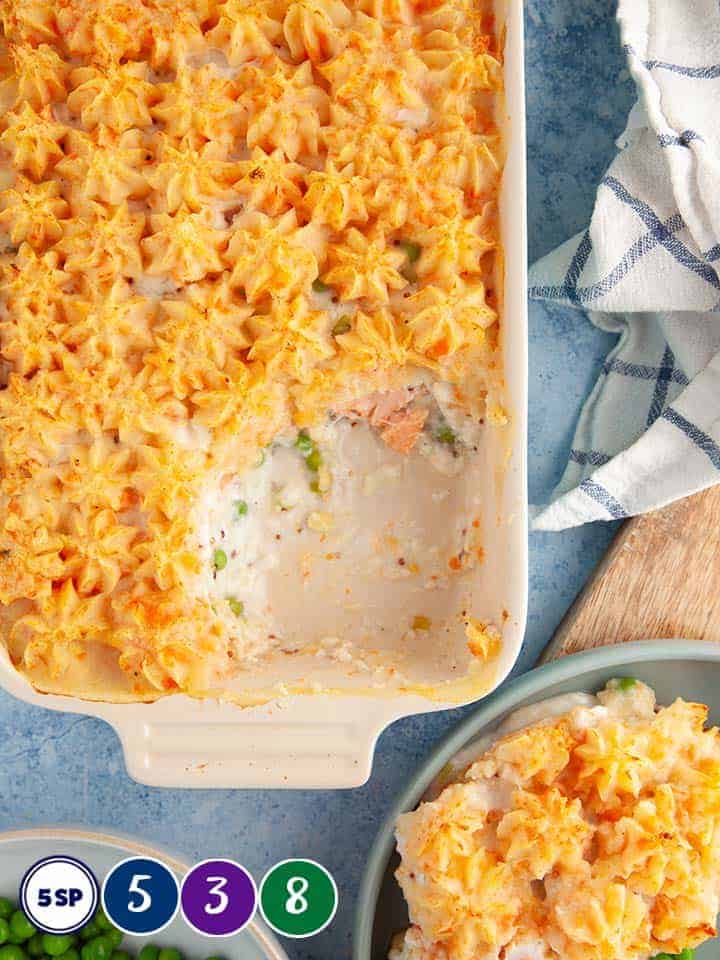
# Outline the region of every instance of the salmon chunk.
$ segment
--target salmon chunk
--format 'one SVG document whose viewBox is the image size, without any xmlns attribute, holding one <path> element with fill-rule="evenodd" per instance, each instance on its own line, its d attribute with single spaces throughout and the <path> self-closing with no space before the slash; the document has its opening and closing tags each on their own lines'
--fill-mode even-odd
<svg viewBox="0 0 720 960">
<path fill-rule="evenodd" d="M 379 430 L 381 438 L 392 449 L 403 454 L 409 453 L 414 447 L 424 427 L 429 412 L 426 408 L 413 404 L 417 394 L 409 388 L 387 391 L 377 391 L 355 400 L 337 409 L 336 413 L 358 420 L 365 420 L 373 427 Z"/>
</svg>

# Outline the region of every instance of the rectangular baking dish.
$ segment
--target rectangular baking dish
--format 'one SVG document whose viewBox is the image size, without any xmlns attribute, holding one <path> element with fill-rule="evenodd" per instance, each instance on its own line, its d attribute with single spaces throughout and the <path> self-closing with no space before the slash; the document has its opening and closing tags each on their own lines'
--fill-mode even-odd
<svg viewBox="0 0 720 960">
<path fill-rule="evenodd" d="M 501 194 L 501 214 L 504 261 L 503 348 L 509 428 L 489 432 L 481 470 L 472 480 L 482 486 L 484 549 L 487 558 L 473 582 L 473 616 L 502 625 L 502 647 L 492 666 L 469 682 L 397 686 L 376 684 L 365 678 L 350 677 L 339 661 L 301 662 L 304 688 L 333 691 L 279 696 L 261 705 L 245 707 L 176 695 L 151 704 L 109 704 L 39 693 L 14 669 L 4 649 L 0 652 L 0 683 L 10 694 L 39 707 L 100 717 L 114 727 L 122 744 L 130 777 L 152 786 L 210 788 L 246 787 L 338 788 L 362 785 L 370 775 L 375 742 L 384 728 L 398 718 L 466 703 L 484 696 L 500 684 L 517 660 L 525 628 L 527 597 L 527 504 L 526 481 L 527 381 L 526 206 L 523 16 L 522 0 L 504 0 L 497 9 L 498 23 L 505 23 L 505 102 L 501 106 L 507 157 Z M 292 667 L 274 663 L 275 676 L 257 677 L 258 692 L 280 680 L 288 690 L 298 689 L 296 662 Z M 440 676 L 444 650 L 433 650 Z"/>
</svg>

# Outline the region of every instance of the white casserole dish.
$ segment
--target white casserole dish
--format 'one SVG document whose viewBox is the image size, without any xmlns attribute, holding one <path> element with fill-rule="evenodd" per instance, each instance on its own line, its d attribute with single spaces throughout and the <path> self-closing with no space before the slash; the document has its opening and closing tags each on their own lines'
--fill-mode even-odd
<svg viewBox="0 0 720 960">
<path fill-rule="evenodd" d="M 427 679 L 422 694 L 377 687 L 366 677 L 351 677 L 340 661 L 292 661 L 292 668 L 274 662 L 275 676 L 258 676 L 257 687 L 264 690 L 279 680 L 292 688 L 299 668 L 333 694 L 285 696 L 260 706 L 244 708 L 175 695 L 151 704 L 95 703 L 36 692 L 12 666 L 4 649 L 0 653 L 0 683 L 8 692 L 29 703 L 51 709 L 92 715 L 107 721 L 116 730 L 123 746 L 128 772 L 134 779 L 149 785 L 175 787 L 264 787 L 334 788 L 359 786 L 369 778 L 375 742 L 383 729 L 398 718 L 425 711 L 441 709 L 478 699 L 499 685 L 515 664 L 524 633 L 527 599 L 526 407 L 527 403 L 526 206 L 523 28 L 523 8 L 520 0 L 500 0 L 497 21 L 506 23 L 504 132 L 508 152 L 501 196 L 501 216 L 505 271 L 502 345 L 506 380 L 505 403 L 511 419 L 509 428 L 488 431 L 479 469 L 472 475 L 473 492 L 482 506 L 483 547 L 487 558 L 472 579 L 472 616 L 502 625 L 502 651 L 478 683 L 456 685 L 450 697 L 440 684 L 449 653 L 446 647 L 425 650 L 424 676 L 439 677 L 436 691 Z M 314 601 L 302 599 L 304 616 Z M 343 624 L 332 623 L 341 632 Z"/>
</svg>

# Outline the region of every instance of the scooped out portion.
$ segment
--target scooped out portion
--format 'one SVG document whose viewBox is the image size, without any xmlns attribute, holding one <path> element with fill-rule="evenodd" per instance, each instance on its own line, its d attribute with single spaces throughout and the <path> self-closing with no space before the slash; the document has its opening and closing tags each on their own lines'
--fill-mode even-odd
<svg viewBox="0 0 720 960">
<path fill-rule="evenodd" d="M 196 514 L 201 571 L 194 588 L 234 634 L 237 658 L 300 653 L 347 663 L 379 679 L 412 677 L 412 663 L 464 669 L 460 652 L 471 657 L 466 630 L 474 630 L 469 599 L 472 579 L 484 563 L 482 498 L 480 489 L 473 489 L 464 470 L 470 460 L 478 470 L 481 423 L 461 435 L 451 428 L 430 386 L 420 382 L 402 389 L 375 392 L 333 410 L 324 424 L 279 435 L 255 467 L 207 494 Z M 498 638 L 490 636 L 476 650 L 481 660 L 497 652 Z"/>
</svg>

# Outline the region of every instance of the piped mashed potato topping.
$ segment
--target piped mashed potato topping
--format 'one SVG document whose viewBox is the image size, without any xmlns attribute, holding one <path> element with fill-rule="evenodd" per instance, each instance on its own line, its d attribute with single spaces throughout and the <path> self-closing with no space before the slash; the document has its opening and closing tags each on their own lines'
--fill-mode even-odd
<svg viewBox="0 0 720 960">
<path fill-rule="evenodd" d="M 445 406 L 476 422 L 503 421 L 499 353 L 497 192 L 503 157 L 494 115 L 502 75 L 499 46 L 488 4 L 453 0 L 2 0 L 0 59 L 0 318 L 2 451 L 0 593 L 3 638 L 13 661 L 42 690 L 145 700 L 178 690 L 201 695 L 284 645 L 268 628 L 250 630 L 234 592 L 208 590 L 208 576 L 225 570 L 216 531 L 203 535 L 204 505 L 256 467 L 268 445 L 304 430 L 322 429 L 329 415 L 374 420 L 378 400 L 419 383 L 444 384 Z M 463 441 L 428 405 L 407 402 L 379 417 L 376 427 L 395 450 L 426 443 L 434 424 L 457 448 Z M 320 471 L 308 523 L 323 525 L 326 476 Z"/>
<path fill-rule="evenodd" d="M 613 681 L 591 701 L 574 705 L 557 717 L 552 706 L 546 719 L 476 747 L 474 760 L 465 754 L 462 773 L 456 769 L 457 779 L 397 822 L 397 841 L 402 860 L 397 876 L 408 903 L 412 927 L 395 939 L 390 960 L 641 960 L 694 948 L 714 934 L 720 899 L 720 736 L 716 728 L 706 729 L 707 707 L 678 699 L 668 707 L 656 708 L 654 692 L 639 681 Z"/>
</svg>

